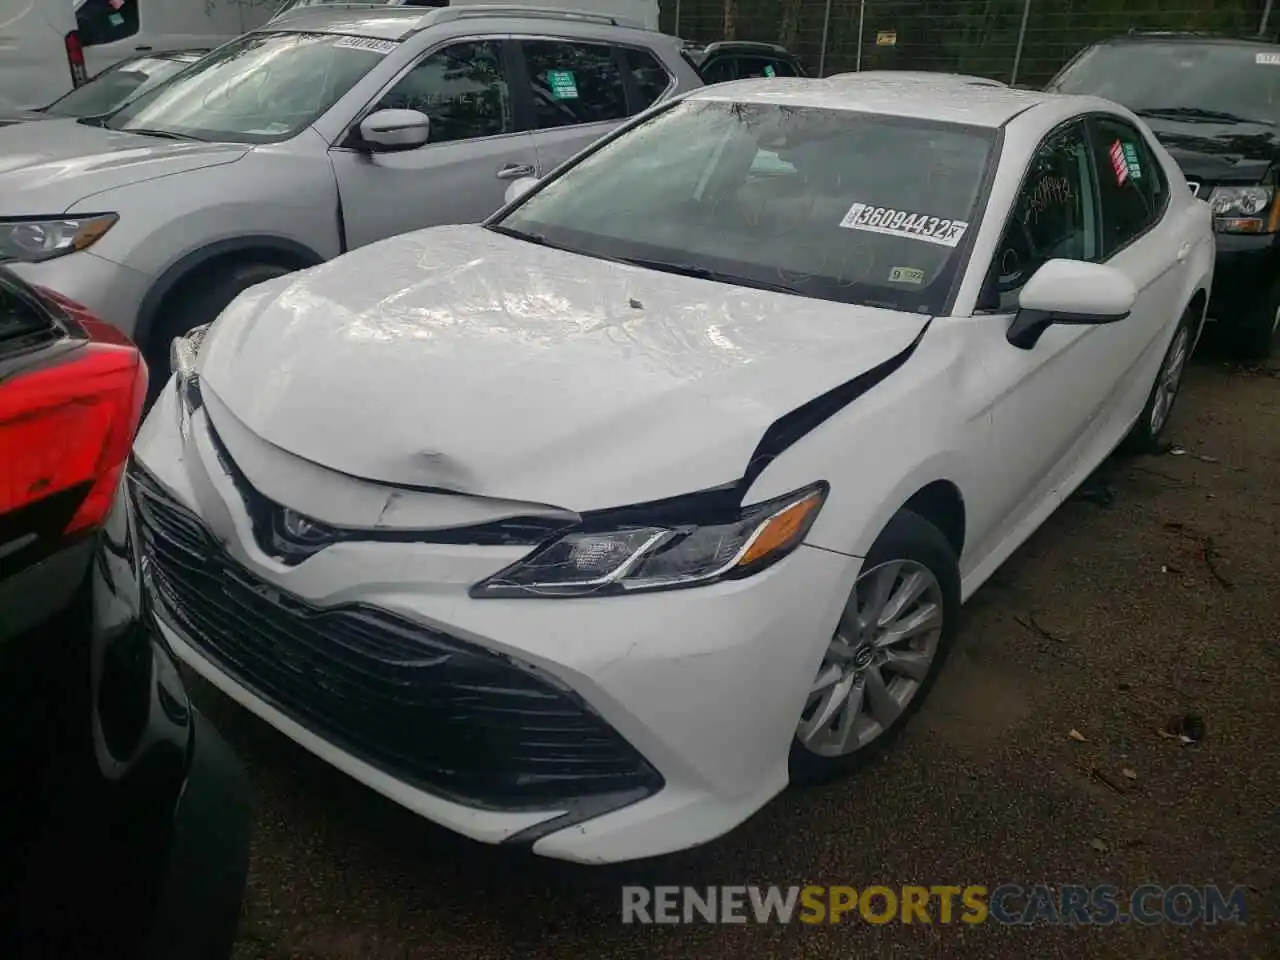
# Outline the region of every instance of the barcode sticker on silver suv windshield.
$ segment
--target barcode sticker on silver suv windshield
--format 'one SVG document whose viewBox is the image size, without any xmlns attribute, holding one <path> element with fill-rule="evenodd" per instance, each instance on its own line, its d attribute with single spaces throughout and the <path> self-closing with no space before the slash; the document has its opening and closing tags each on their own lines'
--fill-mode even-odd
<svg viewBox="0 0 1280 960">
<path fill-rule="evenodd" d="M 352 36 L 344 36 L 333 44 L 335 48 L 361 49 L 385 55 L 395 50 L 398 46 L 398 42 L 375 38 Z"/>
<path fill-rule="evenodd" d="M 858 202 L 853 204 L 839 225 L 844 228 L 910 238 L 948 247 L 956 247 L 969 226 L 967 221 L 949 219 L 887 207 Z"/>
</svg>

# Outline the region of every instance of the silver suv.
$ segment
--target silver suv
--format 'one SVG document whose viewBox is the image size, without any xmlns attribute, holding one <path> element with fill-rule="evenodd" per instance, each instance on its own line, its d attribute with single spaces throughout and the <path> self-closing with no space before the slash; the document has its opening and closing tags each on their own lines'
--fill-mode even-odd
<svg viewBox="0 0 1280 960">
<path fill-rule="evenodd" d="M 171 80 L 103 119 L 53 121 L 0 128 L 0 259 L 14 258 L 14 272 L 81 302 L 135 339 L 156 371 L 166 369 L 168 345 L 173 336 L 214 318 L 242 289 L 280 274 L 313 265 L 370 242 L 426 226 L 480 221 L 498 208 L 511 181 L 545 174 L 621 122 L 659 100 L 702 84 L 677 39 L 605 16 L 507 5 L 417 9 L 395 5 L 372 9 L 308 7 L 290 13 L 215 50 Z"/>
</svg>

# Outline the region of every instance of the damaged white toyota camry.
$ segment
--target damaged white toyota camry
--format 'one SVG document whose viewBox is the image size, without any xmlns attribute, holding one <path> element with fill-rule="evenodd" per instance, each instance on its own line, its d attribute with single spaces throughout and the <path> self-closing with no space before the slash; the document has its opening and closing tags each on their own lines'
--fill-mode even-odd
<svg viewBox="0 0 1280 960">
<path fill-rule="evenodd" d="M 530 845 L 539 855 L 585 862 L 621 861 L 697 845 L 733 829 L 787 785 L 847 771 L 892 739 L 938 677 L 964 601 L 1120 442 L 1147 443 L 1163 429 L 1202 321 L 1214 255 L 1210 213 L 1139 119 L 1112 103 L 945 80 L 854 78 L 723 83 L 654 109 L 540 181 L 483 225 L 441 227 L 396 237 L 244 292 L 210 328 L 174 344 L 175 374 L 140 433 L 119 508 L 130 510 L 147 600 L 163 638 L 190 667 L 305 748 L 413 811 L 479 841 Z"/>
</svg>

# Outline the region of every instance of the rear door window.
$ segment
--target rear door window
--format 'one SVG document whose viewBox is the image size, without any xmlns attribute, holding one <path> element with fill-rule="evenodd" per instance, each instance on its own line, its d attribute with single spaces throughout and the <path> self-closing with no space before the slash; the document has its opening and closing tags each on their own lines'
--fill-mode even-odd
<svg viewBox="0 0 1280 960">
<path fill-rule="evenodd" d="M 139 0 L 85 0 L 75 10 L 77 29 L 82 46 L 93 46 L 107 44 L 126 39 L 138 33 L 140 28 Z"/>
<path fill-rule="evenodd" d="M 622 120 L 629 115 L 624 79 L 612 46 L 564 40 L 525 40 L 522 45 L 532 92 L 535 124 L 540 129 Z"/>
<path fill-rule="evenodd" d="M 672 78 L 660 61 L 650 52 L 627 47 L 623 52 L 627 67 L 632 76 L 638 101 L 633 112 L 638 112 L 650 106 L 664 94 L 671 84 Z"/>
<path fill-rule="evenodd" d="M 1167 198 L 1167 187 L 1160 167 L 1142 135 L 1132 126 L 1119 119 L 1098 117 L 1089 120 L 1090 140 L 1100 188 L 1103 259 L 1108 258 L 1152 228 L 1162 216 Z"/>
</svg>

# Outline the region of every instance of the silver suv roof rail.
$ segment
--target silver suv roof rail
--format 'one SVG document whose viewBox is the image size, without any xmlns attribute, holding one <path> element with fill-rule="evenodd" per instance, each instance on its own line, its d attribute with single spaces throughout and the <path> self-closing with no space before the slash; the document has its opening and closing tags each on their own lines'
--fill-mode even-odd
<svg viewBox="0 0 1280 960">
<path fill-rule="evenodd" d="M 433 9 L 426 12 L 424 26 L 470 18 L 511 17 L 526 19 L 539 19 L 562 20 L 601 24 L 644 30 L 649 28 L 639 21 L 628 18 L 575 9 L 499 3 L 491 4 L 470 4 Z"/>
</svg>

